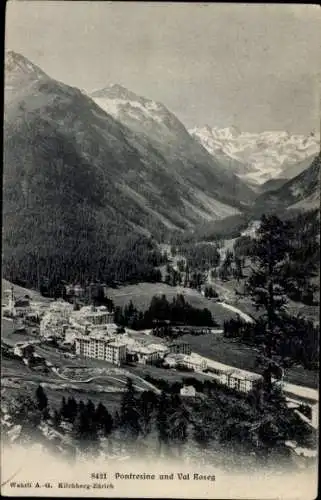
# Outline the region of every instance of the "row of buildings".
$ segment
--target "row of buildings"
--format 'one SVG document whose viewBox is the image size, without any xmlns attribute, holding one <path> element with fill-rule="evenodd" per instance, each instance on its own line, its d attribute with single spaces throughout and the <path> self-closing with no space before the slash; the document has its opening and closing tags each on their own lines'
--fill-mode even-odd
<svg viewBox="0 0 321 500">
<path fill-rule="evenodd" d="M 172 359 L 171 356 L 182 356 L 186 358 L 191 355 L 191 348 L 189 344 L 184 342 L 174 342 L 169 344 L 155 343 L 139 342 L 128 333 L 112 335 L 107 332 L 91 332 L 90 333 L 77 335 L 75 339 L 75 350 L 77 355 L 81 356 L 109 361 L 119 366 L 127 360 L 141 364 L 154 364 L 161 360 Z M 196 370 L 199 366 L 193 366 Z"/>
<path fill-rule="evenodd" d="M 113 314 L 104 306 L 97 307 L 91 306 L 85 306 L 78 310 L 74 310 L 74 306 L 68 302 L 60 301 L 55 301 L 50 304 L 45 315 L 43 317 L 40 324 L 40 335 L 45 338 L 51 337 L 71 343 L 73 343 L 77 335 L 92 332 L 104 331 L 109 334 L 115 332 L 117 328 L 113 321 Z"/>
<path fill-rule="evenodd" d="M 262 382 L 263 378 L 260 374 L 255 373 L 251 372 L 241 369 L 236 369 L 229 366 L 213 360 L 209 360 L 208 363 L 208 374 L 212 376 L 216 380 L 220 383 L 232 389 L 242 392 L 246 393 L 252 390 L 256 386 Z"/>
</svg>

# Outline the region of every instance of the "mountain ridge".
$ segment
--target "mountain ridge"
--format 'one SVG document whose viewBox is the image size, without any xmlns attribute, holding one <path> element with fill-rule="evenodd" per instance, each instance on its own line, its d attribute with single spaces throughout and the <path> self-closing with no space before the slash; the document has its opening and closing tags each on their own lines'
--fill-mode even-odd
<svg viewBox="0 0 321 500">
<path fill-rule="evenodd" d="M 182 160 L 178 146 L 173 155 L 174 146 L 159 148 L 157 141 L 152 141 L 147 134 L 140 134 L 105 112 L 90 97 L 79 90 L 51 78 L 22 56 L 9 51 L 5 77 L 3 207 L 3 264 L 6 276 L 10 278 L 21 268 L 24 276 L 32 274 L 32 284 L 36 281 L 37 265 L 45 276 L 51 268 L 70 280 L 77 261 L 77 274 L 117 276 L 122 281 L 128 276 L 142 276 L 143 269 L 151 275 L 153 266 L 149 260 L 149 236 L 161 239 L 172 230 L 181 231 L 194 226 L 205 220 L 220 218 L 239 212 L 228 183 L 224 185 L 225 192 L 220 193 L 220 176 L 212 171 L 212 164 L 198 164 Z M 137 237 L 144 243 L 139 256 L 136 243 Z M 233 202 L 234 206 L 225 201 L 224 197 Z"/>
<path fill-rule="evenodd" d="M 256 210 L 260 210 L 262 212 L 268 208 L 269 210 L 276 209 L 285 209 L 289 210 L 294 209 L 299 209 L 303 211 L 314 209 L 318 209 L 320 206 L 320 180 L 321 158 L 321 153 L 314 158 L 309 167 L 292 179 L 288 180 L 279 187 L 277 187 L 260 195 L 255 202 Z"/>
<path fill-rule="evenodd" d="M 205 148 L 192 138 L 184 125 L 179 121 L 177 117 L 162 104 L 138 95 L 119 85 L 111 85 L 90 94 L 94 101 L 103 109 L 134 132 L 146 137 L 160 153 L 164 157 L 174 166 L 176 171 L 182 172 L 189 177 L 191 183 L 197 182 L 200 169 L 207 177 L 209 182 L 202 186 L 208 194 L 213 195 L 219 202 L 230 203 L 240 209 L 245 201 L 253 200 L 255 196 L 251 189 L 229 170 L 211 157 Z M 214 192 L 208 193 L 208 185 L 213 182 L 217 183 L 218 188 Z"/>
</svg>

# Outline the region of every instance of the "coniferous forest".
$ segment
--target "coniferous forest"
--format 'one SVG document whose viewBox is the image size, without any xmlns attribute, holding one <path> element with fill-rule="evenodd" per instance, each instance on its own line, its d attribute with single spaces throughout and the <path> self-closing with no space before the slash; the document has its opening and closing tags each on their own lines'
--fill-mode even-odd
<svg viewBox="0 0 321 500">
<path fill-rule="evenodd" d="M 67 439 L 59 453 L 63 450 L 67 457 L 76 459 L 81 453 L 96 456 L 103 452 L 107 456 L 133 452 L 137 455 L 180 457 L 188 445 L 196 461 L 208 454 L 207 450 L 216 449 L 216 451 L 237 450 L 239 454 L 232 459 L 225 457 L 238 465 L 243 458 L 254 456 L 256 466 L 266 464 L 271 457 L 291 463 L 289 452 L 284 445 L 284 441 L 299 435 L 302 445 L 308 445 L 314 439 L 309 428 L 297 415 L 287 408 L 284 396 L 276 389 L 268 393 L 263 385 L 255 389 L 245 397 L 234 391 L 223 387 L 212 381 L 198 382 L 192 378 L 186 379 L 187 383 L 194 382 L 198 392 L 197 398 L 184 398 L 178 393 L 183 384 L 158 383 L 162 389 L 157 393 L 150 391 L 138 392 L 129 377 L 118 408 L 110 412 L 102 402 L 94 404 L 91 400 L 83 401 L 72 396 L 63 397 L 58 407 L 51 407 L 44 389 L 40 385 L 34 394 L 22 395 L 11 403 L 10 412 L 13 424 L 22 426 L 19 438 L 20 443 L 41 441 L 51 451 L 57 452 L 56 444 L 46 441 L 43 432 L 44 426 L 56 432 L 56 441 L 65 435 Z M 216 456 L 212 452 L 212 460 Z M 3 436 L 5 441 L 6 435 L 4 431 Z"/>
</svg>

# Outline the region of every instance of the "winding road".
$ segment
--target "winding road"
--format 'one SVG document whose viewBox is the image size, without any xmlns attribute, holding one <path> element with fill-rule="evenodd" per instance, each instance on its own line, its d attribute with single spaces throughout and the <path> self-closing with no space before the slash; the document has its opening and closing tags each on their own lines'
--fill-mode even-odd
<svg viewBox="0 0 321 500">
<path fill-rule="evenodd" d="M 239 315 L 245 322 L 249 323 L 253 323 L 255 322 L 253 318 L 236 307 L 232 305 L 225 302 L 216 302 L 219 304 L 223 307 Z"/>
<path fill-rule="evenodd" d="M 152 390 L 156 393 L 160 395 L 161 391 L 153 385 L 148 382 L 140 377 L 131 373 L 124 373 L 126 376 L 126 380 L 118 378 L 111 375 L 103 374 L 90 377 L 84 380 L 71 379 L 59 372 L 56 368 L 52 368 L 52 371 L 62 380 L 67 382 L 74 383 L 86 384 L 92 382 L 96 380 L 105 380 L 115 381 L 120 383 L 126 386 L 127 378 L 136 378 L 141 385 L 134 384 L 135 388 L 142 391 L 147 390 Z"/>
</svg>

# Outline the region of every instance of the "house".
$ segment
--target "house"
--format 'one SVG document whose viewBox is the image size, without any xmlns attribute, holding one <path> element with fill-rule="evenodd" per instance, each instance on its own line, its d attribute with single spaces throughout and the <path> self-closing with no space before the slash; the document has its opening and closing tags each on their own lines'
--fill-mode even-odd
<svg viewBox="0 0 321 500">
<path fill-rule="evenodd" d="M 174 326 L 172 329 L 173 333 L 182 334 L 187 334 L 191 333 L 194 335 L 201 335 L 211 333 L 211 328 L 209 327 L 189 326 L 190 325 L 183 325 L 179 326 Z"/>
<path fill-rule="evenodd" d="M 149 346 L 145 346 L 140 344 L 136 344 L 129 347 L 129 353 L 134 355 L 136 358 L 138 363 L 143 364 L 151 364 L 155 363 L 159 358 L 160 360 L 160 354 L 159 350 L 154 349 Z"/>
<path fill-rule="evenodd" d="M 195 397 L 196 395 L 196 391 L 194 386 L 188 386 L 184 385 L 180 390 L 180 395 L 186 397 Z"/>
<path fill-rule="evenodd" d="M 177 367 L 184 367 L 191 370 L 198 371 L 204 371 L 207 367 L 207 363 L 205 359 L 198 355 L 194 353 L 190 355 L 187 355 L 179 353 L 171 353 L 166 356 L 164 365 L 172 368 Z"/>
<path fill-rule="evenodd" d="M 174 354 L 174 353 L 172 354 L 168 354 L 165 358 L 164 362 L 164 366 L 168 367 L 169 368 L 175 368 L 179 363 L 182 359 L 183 355 L 179 354 Z"/>
<path fill-rule="evenodd" d="M 107 325 L 114 324 L 114 316 L 113 312 L 108 311 L 107 307 L 103 306 L 97 307 L 93 306 L 86 306 L 82 307 L 79 311 L 73 311 L 71 315 L 71 320 L 73 324 L 81 326 L 85 324 L 94 326 L 101 325 Z"/>
<path fill-rule="evenodd" d="M 14 315 L 20 317 L 24 317 L 29 313 L 31 312 L 30 300 L 28 297 L 24 297 L 16 300 L 14 304 L 14 311 L 15 311 Z"/>
<path fill-rule="evenodd" d="M 38 322 L 39 318 L 39 314 L 35 311 L 33 310 L 25 316 L 26 321 L 33 322 L 33 323 Z"/>
<path fill-rule="evenodd" d="M 148 345 L 149 349 L 153 350 L 154 352 L 158 353 L 158 357 L 159 359 L 163 359 L 170 351 L 169 347 L 167 345 L 163 344 L 156 343 L 152 343 Z"/>
<path fill-rule="evenodd" d="M 242 392 L 246 393 L 250 391 L 262 380 L 262 376 L 254 373 L 243 371 L 245 370 L 236 370 L 232 369 L 232 370 L 225 372 L 221 373 L 220 378 L 220 382 L 232 389 Z"/>
<path fill-rule="evenodd" d="M 78 284 L 72 285 L 74 284 L 70 284 L 65 286 L 66 291 L 67 295 L 71 296 L 82 297 L 85 295 L 85 288 Z"/>
<path fill-rule="evenodd" d="M 179 353 L 189 355 L 191 354 L 191 345 L 186 342 L 178 341 L 177 341 L 170 343 L 168 346 L 170 353 L 174 353 L 178 354 Z"/>
<path fill-rule="evenodd" d="M 193 353 L 189 355 L 184 355 L 183 362 L 183 366 L 187 366 L 185 367 L 196 371 L 204 371 L 207 367 L 207 361 L 201 356 L 195 353 Z"/>
<path fill-rule="evenodd" d="M 38 320 L 42 318 L 48 311 L 48 304 L 46 303 L 41 302 L 37 301 L 32 301 L 30 304 L 31 308 L 30 317 L 34 320 Z M 29 317 L 29 316 L 30 315 L 26 316 Z"/>
<path fill-rule="evenodd" d="M 43 317 L 40 323 L 40 336 L 47 338 L 51 337 L 52 338 L 57 338 L 64 339 L 66 331 L 68 327 L 68 319 L 59 313 L 54 311 L 48 311 Z"/>
<path fill-rule="evenodd" d="M 58 314 L 66 319 L 69 319 L 71 314 L 73 310 L 73 305 L 70 303 L 66 301 L 62 300 L 59 300 L 52 302 L 49 307 L 49 311 L 54 314 Z"/>
<path fill-rule="evenodd" d="M 22 358 L 30 359 L 34 354 L 35 349 L 33 344 L 32 344 L 25 342 L 20 342 L 15 344 L 13 352 L 14 352 L 14 354 Z"/>
<path fill-rule="evenodd" d="M 69 343 L 67 344 L 73 345 L 75 342 L 75 340 L 79 332 L 78 333 L 77 329 L 71 327 L 67 327 L 64 333 L 64 344 Z"/>
</svg>

